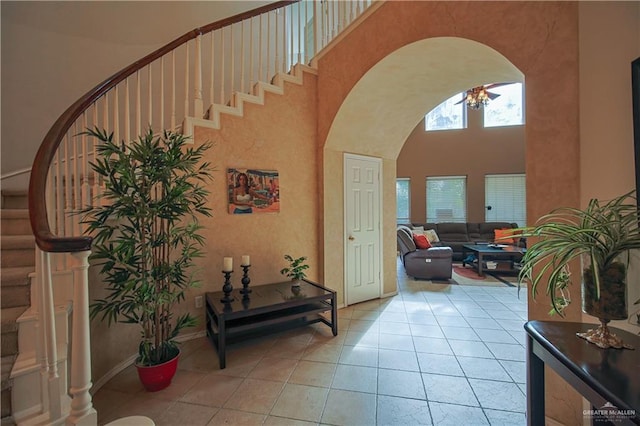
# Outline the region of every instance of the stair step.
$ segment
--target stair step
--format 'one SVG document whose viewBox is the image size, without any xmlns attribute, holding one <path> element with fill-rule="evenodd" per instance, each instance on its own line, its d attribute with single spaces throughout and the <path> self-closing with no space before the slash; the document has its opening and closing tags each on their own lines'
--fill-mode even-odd
<svg viewBox="0 0 640 426">
<path fill-rule="evenodd" d="M 4 333 L 5 327 L 9 324 L 14 324 L 21 315 L 26 311 L 27 307 L 17 307 L 13 308 L 2 309 L 1 329 Z"/>
<path fill-rule="evenodd" d="M 4 308 L 2 310 L 1 333 L 0 355 L 3 357 L 18 354 L 18 325 L 16 321 L 27 309 L 29 307 L 23 306 L 22 307 Z"/>
<path fill-rule="evenodd" d="M 1 226 L 0 230 L 2 235 L 31 235 L 32 233 L 29 218 L 29 213 L 28 209 L 3 209 L 0 211 L 1 221 Z"/>
<path fill-rule="evenodd" d="M 31 235 L 2 235 L 0 238 L 0 242 L 2 250 L 2 257 L 0 262 L 0 266 L 3 268 L 7 267 L 30 266 L 35 265 L 35 238 Z"/>
<path fill-rule="evenodd" d="M 0 306 L 3 311 L 7 308 L 24 307 L 28 307 L 30 304 L 30 299 L 31 295 L 30 290 L 30 286 L 19 287 L 15 286 L 15 287 L 2 288 L 2 301 Z"/>
<path fill-rule="evenodd" d="M 27 266 L 23 267 L 9 267 L 1 269 L 0 283 L 2 292 L 0 305 L 3 309 L 15 307 L 28 306 L 30 302 L 31 279 L 29 275 L 35 271 L 34 266 Z"/>
<path fill-rule="evenodd" d="M 12 411 L 11 402 L 11 392 L 12 382 L 9 377 L 10 377 L 11 370 L 14 364 L 16 356 L 12 355 L 10 356 L 2 356 L 1 361 L 1 407 L 2 424 L 5 425 L 5 418 L 11 415 Z"/>
<path fill-rule="evenodd" d="M 1 385 L 2 389 L 5 389 L 9 383 L 9 379 L 11 371 L 11 367 L 12 367 L 15 361 L 16 356 L 10 355 L 12 356 L 1 356 Z"/>
<path fill-rule="evenodd" d="M 28 190 L 10 190 L 6 189 L 2 191 L 2 209 L 28 209 Z"/>
<path fill-rule="evenodd" d="M 29 275 L 35 271 L 35 267 L 31 266 L 22 266 L 20 267 L 6 267 L 1 269 L 0 284 L 2 287 L 17 286 L 30 285 L 30 279 Z"/>
<path fill-rule="evenodd" d="M 1 310 L 1 341 L 0 345 L 1 367 L 0 421 L 2 426 L 16 425 L 12 415 L 12 391 L 13 381 L 9 378 L 19 350 L 18 341 L 18 325 L 16 321 L 28 308 L 30 304 L 30 281 L 29 274 L 35 271 L 35 242 L 33 237 L 29 219 L 28 202 L 28 190 L 1 190 L 2 208 L 0 212 L 1 258 L 0 284 L 1 288 L 0 304 Z"/>
<path fill-rule="evenodd" d="M 11 415 L 6 416 L 8 417 L 2 417 L 0 420 L 0 426 L 17 426 L 17 424 Z M 4 398 L 3 401 L 3 405 L 2 405 L 4 408 Z M 4 390 L 3 392 L 3 399 L 4 397 Z M 9 397 L 10 399 L 10 394 Z"/>
</svg>

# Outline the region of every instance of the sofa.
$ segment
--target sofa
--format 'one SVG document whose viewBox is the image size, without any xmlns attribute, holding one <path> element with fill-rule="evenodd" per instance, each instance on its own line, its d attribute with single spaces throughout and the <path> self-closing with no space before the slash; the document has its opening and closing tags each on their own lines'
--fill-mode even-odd
<svg viewBox="0 0 640 426">
<path fill-rule="evenodd" d="M 417 248 L 413 236 L 411 228 L 404 226 L 398 226 L 397 231 L 397 238 L 398 250 L 407 275 L 411 276 L 418 279 L 425 279 L 429 280 L 438 279 L 450 279 L 452 275 L 452 258 L 453 252 L 450 247 L 442 246 L 436 246 L 424 249 Z"/>
<path fill-rule="evenodd" d="M 463 245 L 479 242 L 503 242 L 501 241 L 495 241 L 495 230 L 518 228 L 517 223 L 501 222 L 476 222 L 456 223 L 444 222 L 442 223 L 417 223 L 403 224 L 401 225 L 410 228 L 412 232 L 420 233 L 424 230 L 434 230 L 440 242 L 431 243 L 437 246 L 444 246 L 451 247 L 454 261 L 463 261 Z M 522 238 L 516 238 L 514 242 L 517 246 L 526 247 L 526 241 Z"/>
</svg>

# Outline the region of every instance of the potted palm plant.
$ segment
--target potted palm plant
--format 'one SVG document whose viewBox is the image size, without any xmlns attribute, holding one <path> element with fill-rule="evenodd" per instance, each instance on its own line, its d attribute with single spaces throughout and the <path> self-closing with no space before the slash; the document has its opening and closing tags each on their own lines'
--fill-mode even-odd
<svg viewBox="0 0 640 426">
<path fill-rule="evenodd" d="M 524 237 L 539 237 L 537 241 L 527 249 L 522 260 L 522 268 L 519 273 L 519 282 L 530 282 L 532 294 L 536 296 L 538 286 L 542 281 L 546 282 L 546 292 L 551 302 L 551 312 L 563 315 L 563 311 L 571 302 L 569 287 L 574 278 L 570 270 L 570 263 L 581 259 L 582 311 L 598 318 L 602 324 L 596 329 L 578 335 L 603 348 L 612 347 L 621 348 L 625 344 L 608 330 L 608 321 L 627 318 L 627 290 L 629 285 L 639 285 L 638 277 L 627 277 L 629 251 L 640 248 L 639 213 L 635 190 L 603 203 L 593 198 L 584 209 L 564 207 L 556 209 L 540 218 L 534 226 L 520 229 Z"/>
<path fill-rule="evenodd" d="M 106 297 L 93 301 L 90 306 L 91 319 L 98 317 L 110 325 L 116 322 L 139 324 L 141 335 L 136 363 L 141 381 L 148 391 L 157 391 L 168 386 L 176 370 L 179 350 L 175 339 L 182 329 L 196 325 L 195 319 L 187 313 L 174 318 L 173 307 L 184 299 L 186 290 L 199 284 L 193 276 L 194 259 L 203 256 L 200 248 L 204 243 L 197 215 L 211 216 L 210 210 L 206 205 L 208 192 L 203 185 L 211 178 L 209 162 L 203 162 L 203 155 L 210 146 L 209 142 L 196 147 L 186 146 L 187 138 L 180 134 L 167 131 L 157 135 L 151 129 L 129 143 L 114 141 L 112 135 L 96 128 L 84 132 L 100 141 L 96 148 L 96 158 L 92 165 L 95 177 L 105 181 L 101 203 L 85 210 L 86 232 L 94 236 L 93 258 L 100 265 L 107 293 Z"/>
<path fill-rule="evenodd" d="M 294 258 L 288 254 L 284 255 L 284 259 L 289 262 L 289 266 L 282 269 L 280 271 L 281 274 L 286 276 L 292 280 L 292 286 L 299 286 L 301 280 L 306 279 L 306 274 L 304 271 L 310 267 L 305 263 L 307 257 L 303 256 L 298 258 Z"/>
</svg>

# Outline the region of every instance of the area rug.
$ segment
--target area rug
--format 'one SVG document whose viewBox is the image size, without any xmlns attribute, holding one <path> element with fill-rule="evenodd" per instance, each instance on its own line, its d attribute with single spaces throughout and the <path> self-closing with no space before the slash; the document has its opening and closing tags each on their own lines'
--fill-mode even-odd
<svg viewBox="0 0 640 426">
<path fill-rule="evenodd" d="M 469 279 L 475 280 L 477 281 L 486 280 L 487 276 L 486 275 L 481 277 L 477 274 L 477 270 L 469 267 L 464 267 L 460 265 L 453 265 L 453 272 L 462 277 Z"/>
<path fill-rule="evenodd" d="M 494 272 L 486 271 L 482 277 L 477 274 L 477 270 L 470 267 L 464 267 L 459 264 L 453 264 L 452 277 L 459 285 L 501 286 L 505 285 L 514 287 L 517 286 L 517 275 L 498 274 Z"/>
<path fill-rule="evenodd" d="M 464 285 L 487 286 L 492 286 L 501 287 L 506 286 L 517 287 L 517 275 L 509 276 L 504 276 L 493 273 L 486 273 L 484 277 L 477 276 L 477 271 L 469 267 L 463 267 L 458 263 L 453 264 L 452 271 L 452 277 L 448 279 L 425 280 L 417 279 L 407 276 L 404 270 L 404 267 L 399 259 L 397 265 L 399 273 L 398 277 L 400 282 L 405 282 L 408 286 L 415 285 L 421 288 L 425 285 L 431 284 L 444 285 Z"/>
<path fill-rule="evenodd" d="M 506 285 L 512 287 L 517 287 L 518 285 L 518 279 L 517 274 L 509 274 L 507 275 L 499 274 L 492 272 L 487 272 L 487 275 L 489 275 Z"/>
</svg>

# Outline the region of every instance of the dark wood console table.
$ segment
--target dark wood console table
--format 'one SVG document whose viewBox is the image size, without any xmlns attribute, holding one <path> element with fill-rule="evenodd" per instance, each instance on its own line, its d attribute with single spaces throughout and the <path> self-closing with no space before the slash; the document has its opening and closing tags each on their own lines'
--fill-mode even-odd
<svg viewBox="0 0 640 426">
<path fill-rule="evenodd" d="M 472 252 L 476 257 L 476 261 L 468 264 L 477 269 L 478 276 L 483 277 L 485 271 L 492 272 L 517 272 L 514 265 L 516 261 L 520 261 L 526 251 L 525 248 L 509 245 L 481 244 L 480 243 L 463 245 L 463 259 L 466 258 L 466 252 Z M 487 259 L 496 260 L 496 268 L 491 269 L 486 266 Z M 465 266 L 467 262 L 463 260 L 462 264 Z"/>
<path fill-rule="evenodd" d="M 333 335 L 337 336 L 336 292 L 309 280 L 303 280 L 298 288 L 293 287 L 290 281 L 251 287 L 251 293 L 246 297 L 241 294 L 238 289 L 234 289 L 231 295 L 234 300 L 230 303 L 222 303 L 223 292 L 206 293 L 206 334 L 217 350 L 221 369 L 226 368 L 226 346 L 230 338 L 245 338 L 270 332 L 280 331 L 284 329 L 321 322 L 331 327 Z M 330 311 L 330 320 L 321 314 Z"/>
<path fill-rule="evenodd" d="M 601 424 L 607 424 L 604 419 L 608 416 L 616 424 L 640 425 L 640 336 L 614 328 L 610 330 L 636 349 L 602 349 L 576 336 L 576 332 L 583 332 L 598 326 L 592 324 L 560 322 L 528 321 L 524 327 L 527 333 L 527 423 L 531 426 L 545 425 L 545 392 L 544 363 L 553 369 L 591 403 L 593 412 L 583 413 Z M 602 414 L 608 411 L 607 416 L 592 416 L 592 414 Z"/>
</svg>

